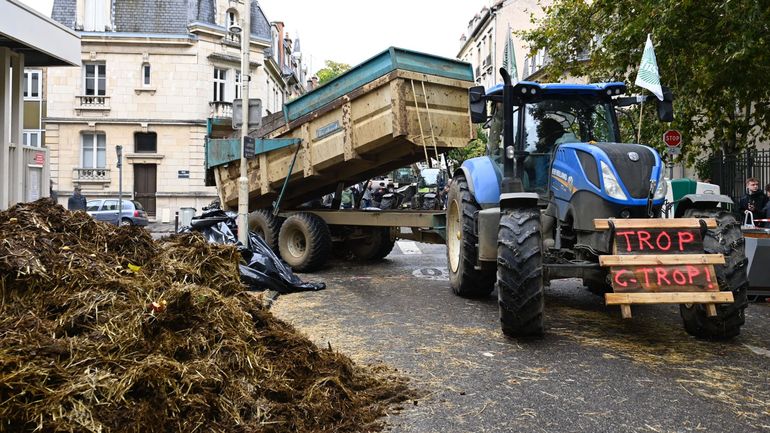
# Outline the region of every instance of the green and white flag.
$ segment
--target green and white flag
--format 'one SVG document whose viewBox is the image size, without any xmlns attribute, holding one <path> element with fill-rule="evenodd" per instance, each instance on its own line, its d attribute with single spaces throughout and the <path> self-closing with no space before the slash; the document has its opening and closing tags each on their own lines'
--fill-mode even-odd
<svg viewBox="0 0 770 433">
<path fill-rule="evenodd" d="M 518 82 L 518 75 L 515 54 L 514 46 L 512 38 L 512 30 L 509 24 L 508 29 L 508 35 L 504 50 L 503 57 L 502 67 L 509 73 L 514 84 Z"/>
<path fill-rule="evenodd" d="M 652 42 L 649 33 L 639 68 L 635 84 L 652 92 L 659 100 L 663 101 L 663 95 L 657 63 Z"/>
</svg>

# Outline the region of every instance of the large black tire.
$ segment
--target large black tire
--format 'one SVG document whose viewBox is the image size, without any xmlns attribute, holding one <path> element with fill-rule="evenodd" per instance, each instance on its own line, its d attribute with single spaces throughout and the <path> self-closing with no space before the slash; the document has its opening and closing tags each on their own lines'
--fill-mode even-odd
<svg viewBox="0 0 770 433">
<path fill-rule="evenodd" d="M 747 267 L 748 261 L 745 255 L 744 242 L 739 223 L 731 213 L 718 209 L 690 209 L 685 212 L 684 217 L 689 218 L 715 218 L 718 224 L 716 228 L 707 230 L 704 240 L 704 253 L 709 254 L 724 254 L 725 264 L 714 266 L 719 287 L 721 291 L 733 291 L 734 303 L 730 304 L 717 304 L 717 317 L 709 317 L 704 306 L 700 304 L 690 304 L 680 305 L 680 311 L 686 332 L 696 337 L 713 340 L 720 340 L 729 339 L 739 335 L 741 326 L 745 323 L 744 311 L 748 303 L 746 292 L 748 286 Z"/>
<path fill-rule="evenodd" d="M 299 212 L 288 217 L 281 226 L 278 242 L 280 255 L 294 270 L 301 272 L 308 272 L 316 270 L 323 266 L 330 254 L 332 241 L 329 229 L 325 222 L 315 214 L 304 212 Z"/>
<path fill-rule="evenodd" d="M 589 292 L 598 296 L 604 296 L 605 294 L 613 292 L 613 288 L 606 278 L 602 279 L 584 278 L 583 283 Z"/>
<path fill-rule="evenodd" d="M 387 256 L 392 250 L 396 241 L 392 228 L 388 227 L 373 227 L 366 229 L 368 235 L 364 238 L 356 238 L 347 243 L 347 247 L 358 260 L 367 261 L 380 260 Z"/>
<path fill-rule="evenodd" d="M 474 225 L 474 216 L 480 209 L 479 205 L 471 194 L 465 176 L 459 175 L 453 179 L 448 193 L 446 214 L 447 218 L 447 251 L 450 286 L 456 295 L 467 298 L 478 298 L 488 296 L 494 289 L 495 274 L 493 265 L 488 269 L 476 269 L 478 250 L 478 240 Z"/>
<path fill-rule="evenodd" d="M 254 232 L 265 240 L 267 244 L 273 251 L 278 252 L 278 238 L 281 224 L 279 218 L 275 217 L 269 210 L 261 209 L 248 214 L 248 223 L 250 231 Z"/>
<path fill-rule="evenodd" d="M 502 332 L 509 337 L 530 337 L 541 336 L 544 331 L 544 284 L 542 256 L 542 241 L 540 211 L 537 207 L 504 210 L 501 216 L 498 237 L 497 285 Z"/>
</svg>

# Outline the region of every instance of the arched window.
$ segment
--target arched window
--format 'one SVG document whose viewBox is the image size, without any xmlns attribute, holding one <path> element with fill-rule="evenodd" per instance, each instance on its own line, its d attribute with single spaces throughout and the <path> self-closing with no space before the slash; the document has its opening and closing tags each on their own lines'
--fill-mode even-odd
<svg viewBox="0 0 770 433">
<path fill-rule="evenodd" d="M 238 18 L 238 13 L 236 9 L 232 8 L 231 8 L 226 11 L 225 22 L 225 28 L 228 30 L 235 25 L 239 25 Z"/>
</svg>

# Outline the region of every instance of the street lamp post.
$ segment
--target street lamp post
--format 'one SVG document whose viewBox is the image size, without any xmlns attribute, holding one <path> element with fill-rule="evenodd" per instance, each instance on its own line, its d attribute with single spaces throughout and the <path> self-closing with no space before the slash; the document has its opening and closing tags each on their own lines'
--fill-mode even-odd
<svg viewBox="0 0 770 433">
<path fill-rule="evenodd" d="M 122 221 L 122 161 L 122 157 L 123 145 L 116 145 L 117 166 L 118 170 L 119 177 L 118 186 L 119 191 L 118 194 L 118 209 L 116 225 L 120 226 Z"/>
<path fill-rule="evenodd" d="M 248 120 L 249 118 L 249 94 L 250 72 L 250 62 L 249 58 L 250 48 L 251 0 L 245 0 L 245 12 L 242 19 L 241 46 L 241 55 L 242 117 L 240 167 L 240 176 L 238 182 L 239 191 L 238 194 L 238 239 L 244 246 L 248 246 L 248 178 L 247 161 L 245 151 L 245 142 L 249 132 Z"/>
</svg>

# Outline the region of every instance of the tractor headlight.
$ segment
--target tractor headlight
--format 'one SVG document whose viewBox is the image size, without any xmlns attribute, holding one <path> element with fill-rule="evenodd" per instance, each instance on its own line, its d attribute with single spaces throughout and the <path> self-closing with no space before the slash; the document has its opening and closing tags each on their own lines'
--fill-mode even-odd
<svg viewBox="0 0 770 433">
<path fill-rule="evenodd" d="M 659 177 L 658 176 L 657 186 L 654 195 L 654 200 L 662 199 L 666 197 L 667 191 L 667 184 L 664 173 L 664 170 L 661 166 Z"/>
<path fill-rule="evenodd" d="M 627 200 L 627 197 L 623 191 L 618 181 L 612 172 L 610 168 L 605 162 L 601 161 L 601 169 L 603 180 L 604 187 L 605 191 L 610 197 L 621 200 Z"/>
</svg>

